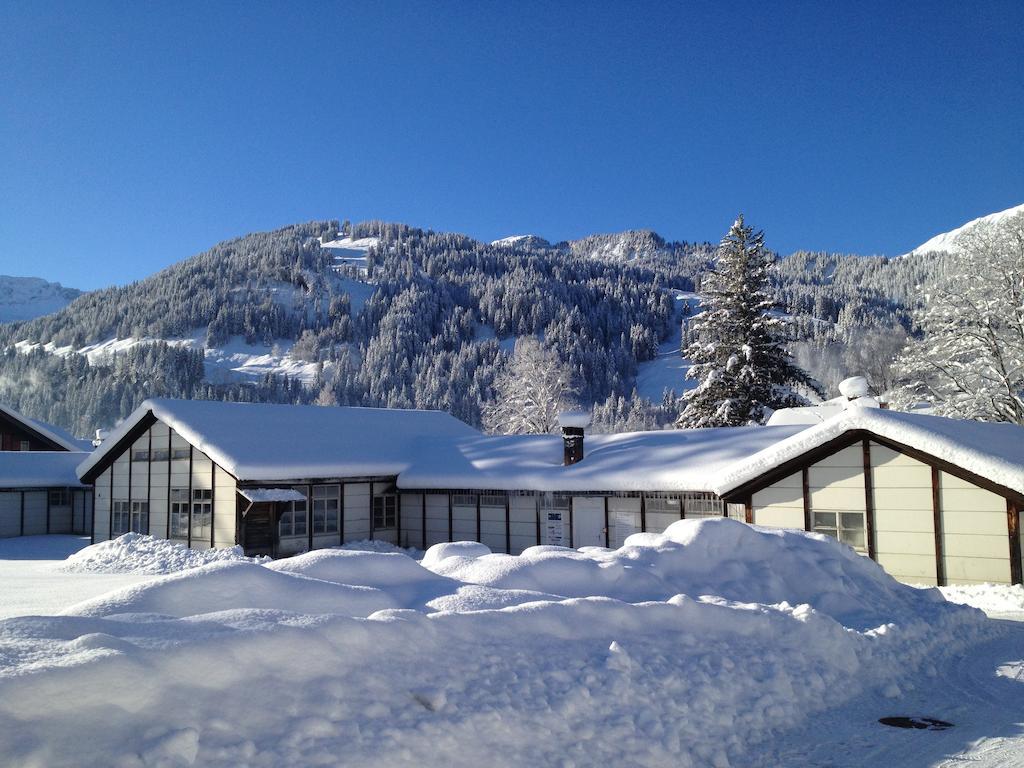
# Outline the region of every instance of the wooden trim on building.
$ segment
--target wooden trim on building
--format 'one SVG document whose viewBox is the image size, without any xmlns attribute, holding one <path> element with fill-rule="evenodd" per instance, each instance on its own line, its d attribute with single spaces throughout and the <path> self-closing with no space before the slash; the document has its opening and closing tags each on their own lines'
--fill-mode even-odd
<svg viewBox="0 0 1024 768">
<path fill-rule="evenodd" d="M 146 511 L 146 533 L 151 534 L 151 520 L 152 510 L 151 506 L 152 496 L 152 432 L 151 428 L 148 432 L 147 465 L 147 488 Z M 168 497 L 169 495 L 169 477 L 168 479 Z"/>
<path fill-rule="evenodd" d="M 345 489 L 346 483 L 342 482 L 339 485 L 339 545 L 344 545 L 345 525 Z M 371 502 L 371 515 L 372 513 L 372 500 Z"/>
<path fill-rule="evenodd" d="M 511 541 L 510 518 L 510 499 L 507 492 L 505 495 L 505 530 L 506 554 L 511 554 Z"/>
<path fill-rule="evenodd" d="M 427 493 L 421 493 L 421 518 L 422 540 L 422 546 L 425 551 L 427 548 L 427 524 L 426 503 Z"/>
<path fill-rule="evenodd" d="M 481 493 L 476 493 L 475 498 L 476 502 L 475 506 L 476 522 L 476 541 L 481 543 Z"/>
<path fill-rule="evenodd" d="M 863 438 L 863 461 L 865 496 L 865 514 L 867 549 L 869 558 L 876 561 L 875 527 L 874 494 L 872 468 L 870 452 L 870 440 Z"/>
<path fill-rule="evenodd" d="M 646 532 L 646 512 L 645 497 L 642 492 L 640 495 L 640 522 L 641 532 Z"/>
<path fill-rule="evenodd" d="M 21 489 L 20 494 L 20 535 L 23 536 L 25 535 L 25 491 Z"/>
<path fill-rule="evenodd" d="M 939 469 L 932 465 L 931 470 L 931 481 L 933 516 L 933 523 L 935 550 L 935 562 L 937 586 L 946 586 L 943 548 L 942 517 Z"/>
<path fill-rule="evenodd" d="M 450 543 L 453 539 L 453 503 L 452 494 L 450 491 L 447 495 L 448 503 L 448 540 Z"/>
<path fill-rule="evenodd" d="M 1020 520 L 1022 505 L 1011 499 L 1007 499 L 1007 521 L 1008 525 L 1011 584 L 1021 584 L 1024 580 L 1022 561 L 1022 556 Z"/>
<path fill-rule="evenodd" d="M 748 524 L 754 524 L 754 518 L 752 502 L 752 496 L 748 496 L 744 501 L 745 515 L 745 522 Z"/>
<path fill-rule="evenodd" d="M 572 498 L 570 498 L 569 503 L 568 512 L 569 534 L 569 547 L 574 549 L 574 511 Z"/>
<path fill-rule="evenodd" d="M 45 490 L 46 508 L 45 530 L 46 534 L 50 534 L 51 524 L 51 498 L 49 489 Z"/>
<path fill-rule="evenodd" d="M 313 502 L 312 485 L 305 485 L 306 499 L 307 532 L 308 542 L 308 552 L 313 550 L 314 525 L 313 522 L 314 517 L 313 510 Z M 372 515 L 372 497 L 371 499 L 371 517 Z"/>
<path fill-rule="evenodd" d="M 173 485 L 172 480 L 172 440 L 173 430 L 168 424 L 167 455 L 167 477 L 166 510 L 167 519 L 166 522 L 166 539 L 171 540 L 171 490 Z M 238 525 L 236 523 L 236 540 L 237 538 Z"/>
<path fill-rule="evenodd" d="M 610 524 L 609 501 L 609 496 L 604 496 L 604 523 L 605 545 L 606 548 L 610 548 Z"/>
<path fill-rule="evenodd" d="M 804 530 L 808 532 L 812 531 L 812 520 L 811 505 L 809 485 L 809 468 L 805 466 L 801 468 L 802 484 L 803 518 L 804 526 Z"/>
<path fill-rule="evenodd" d="M 91 490 L 91 504 L 92 510 L 90 520 L 90 544 L 95 544 L 95 486 L 93 486 Z M 85 514 L 85 510 L 83 508 L 83 515 Z"/>
<path fill-rule="evenodd" d="M 933 455 L 863 429 L 857 429 L 845 433 L 815 448 L 810 449 L 795 457 L 721 495 L 722 501 L 731 502 L 741 501 L 746 497 L 790 475 L 866 438 L 881 445 L 905 454 L 926 464 L 1006 498 L 1011 498 L 1024 505 L 1024 493 L 991 481 Z"/>
<path fill-rule="evenodd" d="M 369 487 L 370 485 L 369 518 L 368 524 L 369 532 L 369 540 L 373 541 L 375 532 L 375 512 L 374 508 L 375 494 L 374 482 L 370 480 Z"/>
<path fill-rule="evenodd" d="M 192 547 L 192 527 L 193 503 L 193 462 L 194 446 L 189 442 L 188 488 L 187 527 L 187 546 Z"/>
</svg>

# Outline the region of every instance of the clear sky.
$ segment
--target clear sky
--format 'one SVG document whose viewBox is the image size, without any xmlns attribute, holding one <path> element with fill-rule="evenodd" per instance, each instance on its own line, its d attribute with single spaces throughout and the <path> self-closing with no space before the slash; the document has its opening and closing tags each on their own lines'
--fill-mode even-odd
<svg viewBox="0 0 1024 768">
<path fill-rule="evenodd" d="M 595 2 L 317 3 L 227 2 L 48 2 L 0 0 L 0 273 L 40 276 L 84 289 L 136 280 L 231 236 L 317 218 L 379 218 L 488 239 L 530 232 L 555 240 L 631 228 L 652 228 L 670 239 L 718 241 L 738 211 L 765 230 L 769 246 L 785 254 L 799 248 L 896 255 L 971 218 L 1024 203 L 1024 2 Z"/>
</svg>

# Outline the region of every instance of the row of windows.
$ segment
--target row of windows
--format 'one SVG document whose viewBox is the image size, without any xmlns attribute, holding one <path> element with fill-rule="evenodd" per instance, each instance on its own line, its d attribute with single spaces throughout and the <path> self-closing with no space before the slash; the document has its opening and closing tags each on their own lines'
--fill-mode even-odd
<svg viewBox="0 0 1024 768">
<path fill-rule="evenodd" d="M 165 448 L 141 449 L 134 449 L 131 453 L 131 461 L 135 462 L 162 461 L 184 459 L 190 458 L 190 449 L 187 447 L 176 447 L 170 450 Z"/>
<path fill-rule="evenodd" d="M 149 534 L 149 503 L 145 501 L 114 500 L 112 504 L 111 519 L 111 535 L 115 536 L 130 532 Z M 191 506 L 191 534 L 193 538 L 201 540 L 211 538 L 213 491 L 209 489 L 194 489 L 192 493 Z M 187 539 L 189 535 L 189 514 L 190 510 L 189 489 L 174 488 L 170 490 L 170 538 Z"/>
</svg>

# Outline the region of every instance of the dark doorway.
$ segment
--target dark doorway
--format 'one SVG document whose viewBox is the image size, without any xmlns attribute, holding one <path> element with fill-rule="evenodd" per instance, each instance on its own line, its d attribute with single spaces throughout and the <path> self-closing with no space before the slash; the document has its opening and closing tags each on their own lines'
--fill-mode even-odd
<svg viewBox="0 0 1024 768">
<path fill-rule="evenodd" d="M 242 517 L 240 540 L 246 555 L 274 555 L 275 533 L 275 512 L 276 504 L 271 501 L 261 503 L 254 503 Z"/>
</svg>

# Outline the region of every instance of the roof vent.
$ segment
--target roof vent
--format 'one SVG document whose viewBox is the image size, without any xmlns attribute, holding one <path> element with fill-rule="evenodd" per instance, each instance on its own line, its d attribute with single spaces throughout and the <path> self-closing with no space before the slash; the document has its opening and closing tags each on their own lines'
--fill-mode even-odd
<svg viewBox="0 0 1024 768">
<path fill-rule="evenodd" d="M 584 457 L 584 428 L 590 424 L 590 414 L 586 412 L 574 411 L 560 412 L 558 419 L 562 432 L 564 448 L 563 465 L 568 466 L 582 461 Z"/>
</svg>

